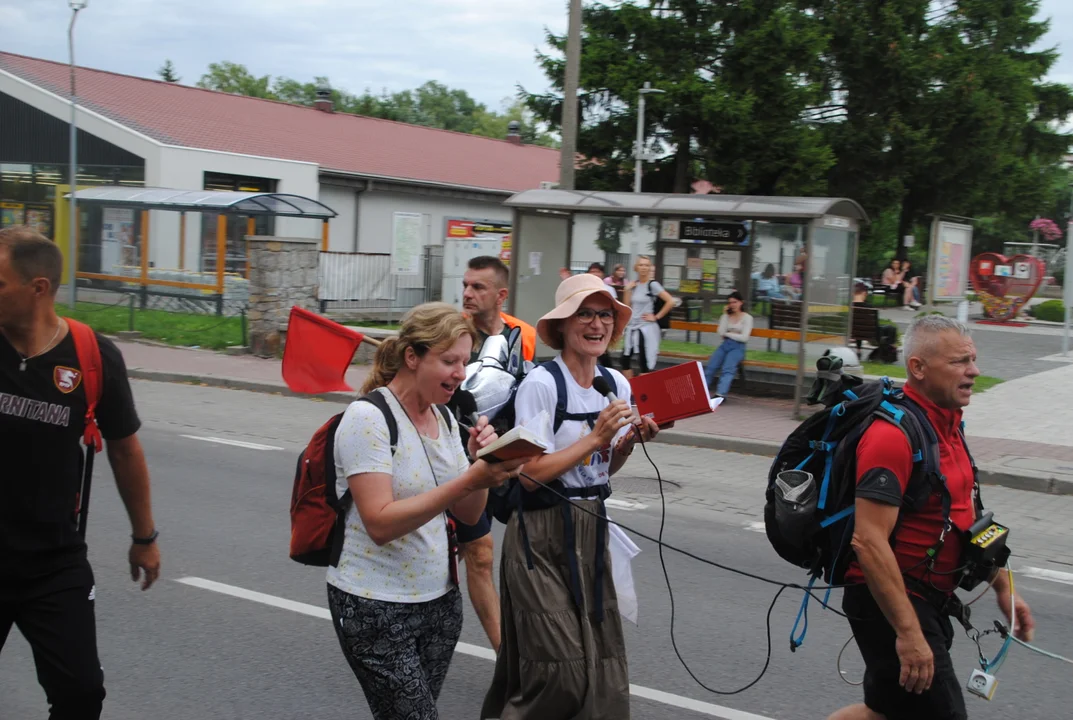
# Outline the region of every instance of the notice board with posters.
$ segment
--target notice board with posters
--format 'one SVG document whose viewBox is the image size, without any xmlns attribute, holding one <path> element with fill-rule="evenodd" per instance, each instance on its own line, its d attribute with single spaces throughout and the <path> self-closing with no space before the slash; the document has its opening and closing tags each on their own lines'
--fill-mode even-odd
<svg viewBox="0 0 1073 720">
<path fill-rule="evenodd" d="M 929 275 L 928 290 L 931 301 L 957 301 L 965 298 L 969 287 L 969 272 L 973 231 L 973 225 L 953 222 L 937 217 L 933 220 L 929 253 Z"/>
<path fill-rule="evenodd" d="M 479 256 L 495 256 L 510 266 L 512 247 L 511 242 L 512 224 L 508 221 L 479 220 L 459 218 L 446 218 L 442 272 L 442 298 L 445 302 L 461 306 L 462 280 L 470 259 Z"/>
<path fill-rule="evenodd" d="M 673 296 L 709 300 L 723 299 L 736 289 L 748 297 L 748 269 L 752 263 L 749 257 L 748 232 L 744 223 L 732 221 L 662 220 L 660 228 L 656 261 L 656 278 Z"/>
</svg>

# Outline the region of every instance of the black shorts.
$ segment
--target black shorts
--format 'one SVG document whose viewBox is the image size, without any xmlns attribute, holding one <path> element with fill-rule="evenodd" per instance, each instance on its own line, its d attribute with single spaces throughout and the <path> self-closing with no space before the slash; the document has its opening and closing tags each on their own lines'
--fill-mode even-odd
<svg viewBox="0 0 1073 720">
<path fill-rule="evenodd" d="M 490 511 L 486 508 L 477 523 L 473 525 L 469 525 L 465 524 L 448 512 L 448 514 L 455 522 L 457 539 L 458 543 L 462 544 L 474 541 L 479 539 L 490 533 L 491 529 L 491 518 Z"/>
<path fill-rule="evenodd" d="M 842 609 L 849 617 L 852 630 L 866 666 L 864 678 L 864 701 L 868 708 L 883 715 L 889 720 L 967 720 L 967 713 L 960 681 L 953 666 L 949 651 L 953 641 L 954 633 L 950 617 L 942 614 L 925 600 L 911 595 L 910 599 L 918 617 L 922 631 L 934 654 L 934 675 L 931 687 L 919 695 L 905 691 L 899 684 L 900 664 L 895 648 L 896 635 L 865 584 L 845 588 Z"/>
</svg>

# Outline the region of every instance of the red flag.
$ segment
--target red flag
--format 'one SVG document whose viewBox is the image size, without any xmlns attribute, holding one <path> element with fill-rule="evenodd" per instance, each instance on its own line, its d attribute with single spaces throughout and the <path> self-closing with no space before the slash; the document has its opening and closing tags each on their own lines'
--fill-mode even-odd
<svg viewBox="0 0 1073 720">
<path fill-rule="evenodd" d="M 345 376 L 355 352 L 363 339 L 363 334 L 294 305 L 290 314 L 282 366 L 283 380 L 292 391 L 303 393 L 314 393 L 354 390 L 346 383 Z"/>
</svg>

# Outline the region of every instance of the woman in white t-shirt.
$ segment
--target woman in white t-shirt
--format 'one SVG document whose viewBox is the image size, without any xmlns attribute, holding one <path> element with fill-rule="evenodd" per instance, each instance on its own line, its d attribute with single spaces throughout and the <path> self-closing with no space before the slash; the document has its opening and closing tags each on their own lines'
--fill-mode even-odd
<svg viewBox="0 0 1073 720">
<path fill-rule="evenodd" d="M 640 373 L 645 373 L 655 370 L 662 333 L 658 322 L 674 308 L 674 297 L 658 282 L 652 279 L 654 269 L 650 259 L 642 254 L 636 262 L 634 268 L 639 279 L 626 284 L 624 292 L 624 302 L 630 306 L 632 313 L 630 321 L 625 330 L 625 343 L 622 358 L 622 368 L 628 378 L 632 373 L 633 357 L 638 356 Z M 655 298 L 661 299 L 664 304 L 659 313 L 655 312 Z"/>
<path fill-rule="evenodd" d="M 403 319 L 398 335 L 382 342 L 362 391 L 376 401 L 357 400 L 348 407 L 337 429 L 334 446 L 338 497 L 350 492 L 340 559 L 327 573 L 329 608 L 343 653 L 360 683 L 375 719 L 437 718 L 436 701 L 461 631 L 462 601 L 455 574 L 445 510 L 463 522 L 476 523 L 486 506 L 488 488 L 497 487 L 520 469 L 521 461 L 491 465 L 481 461 L 470 464 L 451 415 L 440 412 L 463 380 L 476 333 L 471 321 L 449 304 L 431 303 L 413 308 Z M 470 456 L 497 437 L 483 417 L 468 441 Z M 397 430 L 397 443 L 393 452 L 386 412 L 390 412 Z"/>
<path fill-rule="evenodd" d="M 561 351 L 553 360 L 531 371 L 519 386 L 515 402 L 516 422 L 542 437 L 548 446 L 547 453 L 527 463 L 518 502 L 505 530 L 501 563 L 502 643 L 492 682 L 479 717 L 540 720 L 571 717 L 577 720 L 628 719 L 630 711 L 628 670 L 622 624 L 610 565 L 609 535 L 619 530 L 607 523 L 604 501 L 610 493 L 609 478 L 621 468 L 640 436 L 648 441 L 658 430 L 651 418 L 631 423 L 630 386 L 621 373 L 596 364 L 610 342 L 618 338 L 630 317 L 630 308 L 614 299 L 614 290 L 593 275 L 583 274 L 563 280 L 556 293 L 556 307 L 537 322 L 537 332 L 547 346 Z M 613 403 L 594 386 L 602 377 L 617 398 Z M 546 484 L 572 500 L 573 505 L 532 481 Z"/>
</svg>

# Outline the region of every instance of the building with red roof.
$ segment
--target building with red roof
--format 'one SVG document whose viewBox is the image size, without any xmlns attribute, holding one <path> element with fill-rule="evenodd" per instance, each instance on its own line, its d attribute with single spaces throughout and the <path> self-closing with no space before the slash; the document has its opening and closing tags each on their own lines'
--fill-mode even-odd
<svg viewBox="0 0 1073 720">
<path fill-rule="evenodd" d="M 316 199 L 338 213 L 330 222 L 330 250 L 391 253 L 396 214 L 418 215 L 422 245 L 442 245 L 453 220 L 484 220 L 510 223 L 511 215 L 500 203 L 513 193 L 558 180 L 558 150 L 523 144 L 519 135 L 496 139 L 335 112 L 327 98 L 307 107 L 85 68 L 76 68 L 79 187 L 114 184 L 191 190 L 224 189 L 289 193 Z M 52 237 L 65 237 L 67 216 L 62 196 L 68 191 L 70 71 L 68 64 L 0 52 L 0 224 L 34 223 Z M 193 213 L 185 221 L 185 243 L 180 243 L 178 213 L 151 211 L 150 257 L 155 268 L 203 266 L 203 246 L 215 247 L 215 228 Z M 80 205 L 82 247 L 114 240 L 116 225 L 127 228 L 133 211 Z M 320 238 L 318 221 L 282 217 L 257 219 L 257 234 Z M 244 263 L 242 240 L 247 224 L 236 217 L 229 231 L 228 267 Z M 80 252 L 79 271 L 104 272 L 108 253 Z"/>
</svg>

